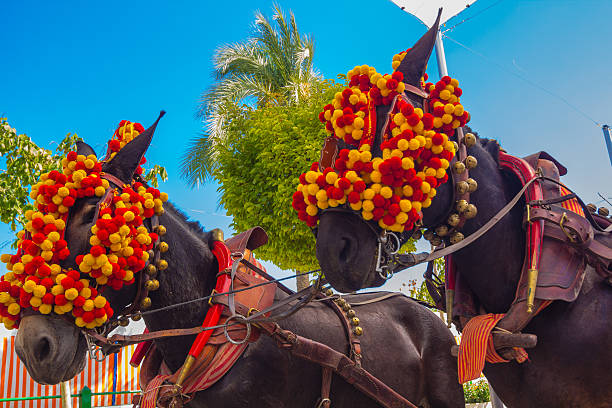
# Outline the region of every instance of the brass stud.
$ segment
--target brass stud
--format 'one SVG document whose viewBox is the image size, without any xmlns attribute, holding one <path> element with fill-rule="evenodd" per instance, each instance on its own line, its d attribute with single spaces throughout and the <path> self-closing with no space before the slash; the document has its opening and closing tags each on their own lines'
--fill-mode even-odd
<svg viewBox="0 0 612 408">
<path fill-rule="evenodd" d="M 337 304 L 342 308 L 346 304 L 346 300 L 342 298 L 338 298 L 336 301 Z"/>
<path fill-rule="evenodd" d="M 435 230 L 435 231 L 438 236 L 443 237 L 447 235 L 449 231 L 449 230 L 448 226 L 444 225 L 439 225 Z"/>
<path fill-rule="evenodd" d="M 363 334 L 363 330 L 360 326 L 356 326 L 353 330 L 353 333 L 357 336 L 361 336 Z"/>
<path fill-rule="evenodd" d="M 357 317 L 352 317 L 351 320 L 351 324 L 354 326 L 358 326 L 360 322 L 359 318 Z"/>
<path fill-rule="evenodd" d="M 342 306 L 343 311 L 348 312 L 346 311 L 350 310 L 351 306 L 348 302 L 346 303 Z"/>
<path fill-rule="evenodd" d="M 477 167 L 478 162 L 476 158 L 473 156 L 467 156 L 464 162 L 467 169 L 472 169 L 476 167 Z"/>
<path fill-rule="evenodd" d="M 462 199 L 457 202 L 456 209 L 459 213 L 463 213 L 466 211 L 468 204 L 468 203 L 466 200 Z"/>
<path fill-rule="evenodd" d="M 477 214 L 477 207 L 473 204 L 468 204 L 468 205 L 464 213 L 463 213 L 466 219 L 470 219 L 474 218 Z"/>
<path fill-rule="evenodd" d="M 476 142 L 476 136 L 472 133 L 466 133 L 463 140 L 467 148 L 474 146 Z"/>
<path fill-rule="evenodd" d="M 472 193 L 476 191 L 478 186 L 477 181 L 472 178 L 468 178 L 466 182 L 467 182 L 468 186 L 468 192 Z"/>
<path fill-rule="evenodd" d="M 460 217 L 459 215 L 455 213 L 456 214 L 452 214 L 448 217 L 447 222 L 451 227 L 456 227 L 460 222 Z"/>
<path fill-rule="evenodd" d="M 157 268 L 161 271 L 163 271 L 167 269 L 168 268 L 168 264 L 166 260 L 161 259 L 161 260 L 158 261 Z"/>
<path fill-rule="evenodd" d="M 218 228 L 214 228 L 216 229 L 211 230 L 211 236 L 214 241 L 224 241 L 224 234 L 222 230 Z"/>
<path fill-rule="evenodd" d="M 466 167 L 464 163 L 458 161 L 454 163 L 452 167 L 455 174 L 461 174 L 465 171 Z"/>
<path fill-rule="evenodd" d="M 455 244 L 463 240 L 464 239 L 464 235 L 460 232 L 455 232 L 450 236 L 450 240 L 451 244 Z"/>
<path fill-rule="evenodd" d="M 145 284 L 146 289 L 150 291 L 153 291 L 157 289 L 155 282 L 157 282 L 157 286 L 159 284 L 157 280 L 148 280 Z"/>
<path fill-rule="evenodd" d="M 157 233 L 161 236 L 165 235 L 167 231 L 166 227 L 162 225 L 159 225 L 157 229 Z"/>
<path fill-rule="evenodd" d="M 587 209 L 588 209 L 590 213 L 595 213 L 597 209 L 597 206 L 596 208 L 595 204 L 590 203 L 588 204 L 587 205 Z"/>
<path fill-rule="evenodd" d="M 157 272 L 157 268 L 154 264 L 151 264 L 147 265 L 146 273 L 151 276 L 155 276 Z"/>
<path fill-rule="evenodd" d="M 128 326 L 129 322 L 129 320 L 125 317 L 123 317 L 119 319 L 118 324 L 123 327 L 124 327 Z"/>
<path fill-rule="evenodd" d="M 456 191 L 458 195 L 462 195 L 468 192 L 469 188 L 469 184 L 465 181 L 460 181 L 456 183 L 455 188 L 456 186 Z"/>
<path fill-rule="evenodd" d="M 165 242 L 160 242 L 159 247 L 160 252 L 163 253 L 167 252 L 169 248 L 169 245 Z"/>
<path fill-rule="evenodd" d="M 349 309 L 346 314 L 350 318 L 355 317 L 356 314 L 354 310 L 353 309 Z"/>
<path fill-rule="evenodd" d="M 420 240 L 423 235 L 421 230 L 419 229 L 417 229 L 412 235 L 412 239 L 416 240 Z"/>
<path fill-rule="evenodd" d="M 142 309 L 147 309 L 151 306 L 152 302 L 150 298 L 149 297 L 145 297 L 141 302 L 140 306 L 141 306 Z"/>
<path fill-rule="evenodd" d="M 131 318 L 133 321 L 137 321 L 141 320 L 142 316 L 142 315 L 138 313 L 139 314 L 135 314 L 131 316 Z"/>
<path fill-rule="evenodd" d="M 605 207 L 600 207 L 598 210 L 598 214 L 602 216 L 607 217 L 609 214 L 609 210 Z"/>
</svg>

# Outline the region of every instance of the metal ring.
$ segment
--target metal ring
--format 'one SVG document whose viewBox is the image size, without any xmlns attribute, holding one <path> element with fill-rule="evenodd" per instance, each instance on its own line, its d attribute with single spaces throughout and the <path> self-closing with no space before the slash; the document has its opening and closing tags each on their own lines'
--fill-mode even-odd
<svg viewBox="0 0 612 408">
<path fill-rule="evenodd" d="M 396 234 L 391 232 L 386 235 L 394 238 L 395 240 L 395 249 L 389 248 L 391 249 L 389 252 L 390 255 L 393 255 L 397 253 L 401 247 L 401 242 L 399 238 Z M 392 245 L 394 244 L 390 242 L 392 240 L 388 240 L 388 243 Z"/>
<path fill-rule="evenodd" d="M 91 342 L 90 337 L 87 333 L 84 333 L 86 340 L 88 348 L 89 357 L 90 359 L 98 362 L 103 362 L 106 358 L 106 354 L 105 356 L 104 352 L 101 347 L 97 346 L 95 343 Z"/>
<path fill-rule="evenodd" d="M 386 281 L 392 278 L 393 277 L 393 273 L 391 272 L 387 272 L 387 268 L 385 268 L 380 271 L 378 271 L 378 275 L 383 279 Z"/>
<path fill-rule="evenodd" d="M 237 314 L 229 317 L 224 324 L 224 334 L 227 340 L 231 343 L 236 345 L 240 345 L 246 343 L 250 337 L 251 331 L 251 324 L 244 316 Z M 245 323 L 247 333 L 244 339 L 237 341 L 231 338 L 228 331 L 229 324 L 233 319 L 237 320 L 241 320 Z"/>
</svg>

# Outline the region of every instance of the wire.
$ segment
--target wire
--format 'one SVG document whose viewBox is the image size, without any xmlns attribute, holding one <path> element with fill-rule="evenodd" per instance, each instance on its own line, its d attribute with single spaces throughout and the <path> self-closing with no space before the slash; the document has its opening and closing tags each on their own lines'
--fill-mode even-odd
<svg viewBox="0 0 612 408">
<path fill-rule="evenodd" d="M 456 24 L 445 30 L 441 33 L 443 34 L 448 31 L 452 30 L 458 26 L 472 19 L 488 10 L 493 7 L 505 0 L 498 0 L 498 1 L 492 4 L 478 12 L 471 16 L 464 19 Z M 466 8 L 470 7 L 471 6 L 467 6 Z"/>
<path fill-rule="evenodd" d="M 461 43 L 445 34 L 441 34 L 447 39 L 469 51 L 501 69 L 501 70 L 518 78 L 536 88 L 565 103 L 569 107 L 590 121 L 594 123 L 597 127 L 602 128 L 602 124 L 598 122 L 582 110 L 575 106 L 562 96 L 557 94 L 519 74 L 509 69 L 479 52 Z"/>
</svg>

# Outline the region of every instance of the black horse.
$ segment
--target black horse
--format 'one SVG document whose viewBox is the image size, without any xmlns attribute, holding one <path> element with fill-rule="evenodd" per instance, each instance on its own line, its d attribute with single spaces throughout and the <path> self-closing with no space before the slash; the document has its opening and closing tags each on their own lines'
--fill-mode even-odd
<svg viewBox="0 0 612 408">
<path fill-rule="evenodd" d="M 417 303 L 401 295 L 384 301 L 355 307 L 364 331 L 361 341 L 364 367 L 407 399 L 424 407 L 463 407 L 463 391 L 456 380 L 457 371 L 454 359 L 446 352 L 455 341 L 436 315 Z M 206 391 L 197 393 L 189 407 L 313 407 L 321 393 L 321 370 L 319 366 L 296 357 L 277 347 L 271 338 L 262 335 L 256 342 L 250 344 L 234 366 L 223 378 Z M 203 231 L 197 223 L 191 222 L 170 204 L 159 220 L 168 229 L 164 239 L 170 247 L 164 256 L 170 267 L 159 276 L 159 290 L 150 294 L 154 307 L 158 308 L 210 295 L 216 281 L 217 261 L 211 250 L 212 234 Z M 40 383 L 53 384 L 72 378 L 83 368 L 87 349 L 84 335 L 75 325 L 55 315 L 30 314 L 22 318 L 17 336 L 17 352 L 32 377 Z M 282 327 L 345 352 L 348 347 L 343 327 L 334 312 L 322 303 L 313 302 L 280 323 Z M 99 198 L 82 198 L 72 208 L 67 222 L 66 237 L 71 255 L 62 266 L 76 268 L 75 255 L 88 252 L 90 232 Z M 200 326 L 207 311 L 208 303 L 200 302 L 144 316 L 149 331 Z M 103 170 L 121 179 L 131 179 L 140 159 L 150 144 L 155 125 L 124 147 L 110 162 L 105 164 Z M 332 404 L 336 407 L 372 407 L 378 405 L 339 377 L 333 377 L 331 391 Z M 183 363 L 195 336 L 154 340 L 170 370 L 178 370 Z M 136 283 L 117 291 L 110 289 L 103 292 L 115 311 L 122 310 L 136 297 Z M 345 298 L 351 303 L 370 298 L 372 295 L 356 295 Z M 78 153 L 88 155 L 94 152 L 89 146 L 80 143 Z M 280 290 L 276 294 L 277 300 L 288 296 Z"/>
<path fill-rule="evenodd" d="M 555 301 L 534 318 L 522 332 L 538 335 L 538 346 L 529 350 L 529 361 L 524 363 L 486 364 L 485 374 L 505 404 L 512 407 L 612 407 L 612 391 L 608 384 L 609 368 L 612 364 L 612 333 L 609 322 L 612 317 L 612 287 L 588 265 L 584 282 L 577 300 L 571 303 Z M 525 248 L 525 232 L 523 228 L 524 204 L 518 205 L 482 237 L 454 254 L 453 259 L 457 269 L 476 298 L 476 302 L 488 313 L 506 313 L 513 302 L 523 263 Z M 372 265 L 377 253 L 377 236 L 360 216 L 349 211 L 343 212 L 335 211 L 321 213 L 317 239 L 317 256 L 326 278 L 338 290 L 348 292 L 367 287 L 380 286 L 384 281 Z M 516 179 L 501 170 L 498 162 L 499 145 L 493 141 L 478 139 L 477 143 L 468 149 L 468 154 L 478 159 L 478 166 L 469 173 L 478 183 L 478 188 L 469 198 L 478 210 L 477 216 L 466 222 L 462 232 L 467 237 L 483 225 L 511 200 L 521 187 Z M 424 227 L 434 227 L 447 216 L 449 209 L 454 206 L 453 184 L 449 182 L 439 187 L 431 206 L 423 211 Z M 412 75 L 404 74 L 404 80 L 417 87 L 433 46 L 433 37 L 429 32 L 407 55 L 414 69 Z M 407 94 L 415 106 L 422 102 L 417 98 Z M 608 247 L 612 246 L 610 237 L 601 240 Z"/>
</svg>

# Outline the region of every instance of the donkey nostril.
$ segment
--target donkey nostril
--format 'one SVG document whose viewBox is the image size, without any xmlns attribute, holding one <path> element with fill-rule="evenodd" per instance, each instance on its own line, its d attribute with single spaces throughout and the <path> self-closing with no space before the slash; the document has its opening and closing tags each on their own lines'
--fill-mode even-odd
<svg viewBox="0 0 612 408">
<path fill-rule="evenodd" d="M 36 357 L 38 361 L 44 361 L 49 355 L 51 351 L 51 347 L 49 339 L 46 337 L 42 337 L 38 342 L 36 345 L 34 352 L 35 356 Z"/>
</svg>

